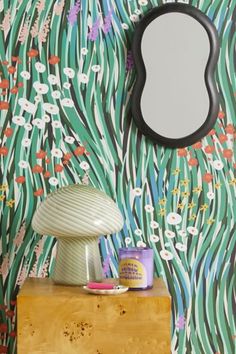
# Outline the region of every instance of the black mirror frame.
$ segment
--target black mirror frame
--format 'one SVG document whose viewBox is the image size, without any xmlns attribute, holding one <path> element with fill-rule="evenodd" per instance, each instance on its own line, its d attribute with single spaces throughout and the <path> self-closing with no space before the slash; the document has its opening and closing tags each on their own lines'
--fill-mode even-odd
<svg viewBox="0 0 236 354">
<path fill-rule="evenodd" d="M 132 44 L 132 52 L 137 75 L 132 94 L 131 101 L 131 107 L 132 115 L 137 126 L 141 132 L 154 141 L 154 143 L 161 144 L 167 147 L 175 148 L 184 147 L 191 145 L 203 138 L 212 129 L 217 117 L 219 109 L 219 97 L 214 76 L 215 69 L 219 54 L 220 45 L 217 31 L 214 25 L 206 15 L 196 8 L 187 4 L 173 3 L 169 3 L 153 9 L 145 15 L 137 25 L 135 29 Z M 207 32 L 210 44 L 210 51 L 205 71 L 204 77 L 209 99 L 209 109 L 207 117 L 205 121 L 196 131 L 185 137 L 176 139 L 165 137 L 157 133 L 147 125 L 143 117 L 141 109 L 141 98 L 146 79 L 146 71 L 141 51 L 141 43 L 143 34 L 147 26 L 154 20 L 160 16 L 171 12 L 178 12 L 186 14 L 192 17 L 202 24 L 206 31 Z"/>
</svg>

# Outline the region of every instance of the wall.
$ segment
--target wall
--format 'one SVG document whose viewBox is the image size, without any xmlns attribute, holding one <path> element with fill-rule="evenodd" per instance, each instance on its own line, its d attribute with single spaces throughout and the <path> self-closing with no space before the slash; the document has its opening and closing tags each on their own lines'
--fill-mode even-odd
<svg viewBox="0 0 236 354">
<path fill-rule="evenodd" d="M 173 299 L 173 314 L 172 353 L 210 353 L 232 354 L 236 333 L 233 321 L 233 260 L 235 253 L 235 132 L 235 38 L 236 1 L 226 0 L 199 0 L 190 2 L 209 16 L 217 27 L 221 43 L 221 50 L 216 74 L 220 97 L 220 112 L 213 130 L 202 141 L 185 149 L 171 150 L 155 145 L 138 132 L 130 115 L 130 95 L 135 76 L 130 48 L 133 30 L 137 21 L 152 7 L 161 5 L 161 1 L 84 0 L 80 1 L 56 1 L 0 0 L 0 48 L 1 94 L 0 99 L 1 125 L 1 145 L 0 149 L 1 177 L 0 205 L 1 211 L 1 244 L 0 329 L 2 342 L 0 352 L 15 353 L 15 324 L 16 296 L 26 276 L 46 276 L 52 271 L 55 252 L 54 238 L 37 236 L 31 229 L 31 221 L 35 208 L 48 193 L 61 186 L 73 183 L 88 183 L 103 190 L 117 201 L 127 223 L 121 233 L 101 238 L 100 245 L 105 275 L 117 277 L 117 249 L 122 245 L 148 244 L 154 248 L 156 275 L 163 276 L 167 283 Z M 157 119 L 161 119 L 158 115 L 158 100 L 157 96 Z"/>
</svg>

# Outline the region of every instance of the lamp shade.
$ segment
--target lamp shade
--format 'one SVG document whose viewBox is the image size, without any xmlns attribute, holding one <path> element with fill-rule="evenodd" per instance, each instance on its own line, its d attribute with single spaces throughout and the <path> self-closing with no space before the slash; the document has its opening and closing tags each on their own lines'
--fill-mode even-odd
<svg viewBox="0 0 236 354">
<path fill-rule="evenodd" d="M 79 285 L 85 284 L 88 281 L 94 280 L 99 281 L 102 277 L 102 272 L 100 262 L 100 257 L 98 247 L 98 236 L 105 235 L 117 232 L 123 227 L 123 218 L 117 206 L 112 199 L 103 192 L 90 186 L 76 184 L 60 188 L 48 195 L 46 199 L 40 204 L 33 217 L 32 226 L 35 231 L 40 234 L 54 236 L 58 238 L 58 245 L 55 268 L 53 277 L 56 283 Z"/>
</svg>

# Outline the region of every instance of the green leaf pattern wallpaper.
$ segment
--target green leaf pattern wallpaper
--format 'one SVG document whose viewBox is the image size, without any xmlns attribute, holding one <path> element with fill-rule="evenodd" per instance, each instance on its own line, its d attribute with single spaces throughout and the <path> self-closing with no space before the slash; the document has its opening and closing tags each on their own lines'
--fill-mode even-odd
<svg viewBox="0 0 236 354">
<path fill-rule="evenodd" d="M 99 244 L 105 277 L 117 276 L 118 248 L 125 245 L 153 246 L 155 258 L 155 276 L 163 276 L 172 297 L 172 354 L 234 354 L 236 333 L 233 313 L 235 308 L 233 293 L 235 284 L 234 260 L 236 248 L 235 226 L 236 218 L 235 198 L 236 194 L 235 160 L 236 84 L 235 74 L 236 16 L 236 0 L 196 0 L 180 2 L 189 3 L 203 11 L 214 23 L 218 31 L 221 45 L 220 54 L 216 72 L 217 83 L 220 94 L 220 108 L 216 124 L 206 137 L 190 147 L 172 150 L 155 144 L 140 133 L 133 122 L 130 110 L 130 98 L 135 77 L 131 47 L 132 36 L 136 24 L 148 10 L 165 2 L 154 0 L 0 0 L 0 204 L 1 214 L 0 271 L 1 275 L 0 292 L 0 353 L 16 353 L 16 296 L 26 277 L 30 276 L 46 277 L 51 273 L 54 265 L 56 246 L 55 239 L 35 234 L 30 224 L 36 207 L 49 193 L 62 186 L 75 183 L 89 184 L 103 190 L 114 199 L 123 214 L 125 225 L 119 234 L 101 236 Z M 158 114 L 158 96 L 156 102 L 156 118 L 163 119 Z"/>
</svg>

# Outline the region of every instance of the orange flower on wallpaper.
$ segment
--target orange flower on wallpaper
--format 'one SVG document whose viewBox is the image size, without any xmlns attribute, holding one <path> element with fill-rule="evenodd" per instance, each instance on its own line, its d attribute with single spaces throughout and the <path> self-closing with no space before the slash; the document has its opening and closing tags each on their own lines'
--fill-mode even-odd
<svg viewBox="0 0 236 354">
<path fill-rule="evenodd" d="M 32 168 L 32 172 L 35 173 L 39 173 L 43 172 L 44 168 L 43 170 L 43 167 L 37 164 Z"/>
<path fill-rule="evenodd" d="M 9 91 L 13 94 L 17 94 L 18 93 L 18 89 L 17 86 L 15 86 Z"/>
<path fill-rule="evenodd" d="M 211 129 L 208 133 L 207 135 L 210 136 L 214 135 L 216 133 L 215 129 Z"/>
<path fill-rule="evenodd" d="M 3 146 L 1 147 L 0 148 L 0 155 L 6 156 L 8 153 L 8 148 L 4 146 Z"/>
<path fill-rule="evenodd" d="M 72 154 L 71 153 L 67 153 L 66 154 L 65 153 L 63 157 L 65 161 L 66 159 L 67 161 L 71 159 L 72 158 Z"/>
<path fill-rule="evenodd" d="M 5 79 L 3 79 L 0 83 L 0 88 L 3 89 L 8 89 L 9 87 L 9 80 Z"/>
<path fill-rule="evenodd" d="M 218 114 L 218 118 L 223 119 L 225 118 L 225 113 L 222 111 L 221 110 Z"/>
<path fill-rule="evenodd" d="M 179 157 L 183 157 L 187 156 L 187 150 L 185 148 L 182 148 L 178 149 L 178 155 Z"/>
<path fill-rule="evenodd" d="M 20 184 L 23 184 L 25 181 L 25 177 L 23 176 L 20 176 L 16 177 L 15 181 Z"/>
<path fill-rule="evenodd" d="M 207 183 L 210 183 L 213 179 L 213 175 L 210 173 L 205 173 L 203 176 L 203 181 Z"/>
<path fill-rule="evenodd" d="M 195 158 L 190 158 L 188 162 L 189 165 L 192 166 L 197 166 L 198 164 L 198 160 Z"/>
<path fill-rule="evenodd" d="M 225 131 L 229 134 L 233 134 L 235 131 L 235 129 L 233 125 L 232 124 L 229 124 L 225 127 Z"/>
<path fill-rule="evenodd" d="M 4 132 L 4 134 L 7 138 L 8 137 L 12 136 L 13 132 L 13 129 L 9 127 L 10 128 L 6 128 Z"/>
<path fill-rule="evenodd" d="M 204 150 L 207 154 L 211 154 L 215 151 L 215 147 L 210 145 L 207 145 Z"/>
<path fill-rule="evenodd" d="M 55 172 L 62 172 L 63 170 L 63 166 L 59 164 L 56 164 L 55 167 Z"/>
<path fill-rule="evenodd" d="M 8 71 L 10 74 L 14 74 L 16 72 L 16 68 L 14 66 L 10 66 L 9 68 L 8 66 Z"/>
<path fill-rule="evenodd" d="M 77 156 L 83 155 L 85 151 L 85 147 L 81 146 L 77 147 L 74 151 L 74 154 Z"/>
<path fill-rule="evenodd" d="M 44 192 L 42 188 L 40 188 L 34 192 L 34 196 L 41 196 Z"/>
<path fill-rule="evenodd" d="M 46 178 L 49 178 L 51 175 L 50 171 L 46 171 L 44 174 L 45 179 Z"/>
<path fill-rule="evenodd" d="M 199 142 L 197 142 L 194 144 L 192 146 L 193 149 L 201 149 L 202 148 L 202 144 L 199 140 Z"/>
<path fill-rule="evenodd" d="M 44 159 L 45 158 L 47 154 L 44 150 L 40 150 L 40 151 L 36 153 L 36 157 L 39 159 Z"/>
<path fill-rule="evenodd" d="M 0 110 L 8 110 L 9 106 L 9 103 L 5 101 L 0 101 Z"/>
<path fill-rule="evenodd" d="M 38 56 L 39 53 L 38 50 L 34 49 L 30 49 L 27 53 L 27 55 L 31 58 Z"/>
<path fill-rule="evenodd" d="M 227 135 L 223 134 L 219 134 L 219 141 L 222 143 L 227 141 L 228 139 Z"/>
<path fill-rule="evenodd" d="M 228 159 L 232 158 L 233 154 L 233 151 L 230 149 L 224 149 L 223 152 L 223 156 Z"/>
<path fill-rule="evenodd" d="M 48 59 L 50 60 L 48 60 L 50 64 L 54 65 L 60 62 L 60 58 L 57 56 L 53 55 Z"/>
</svg>

